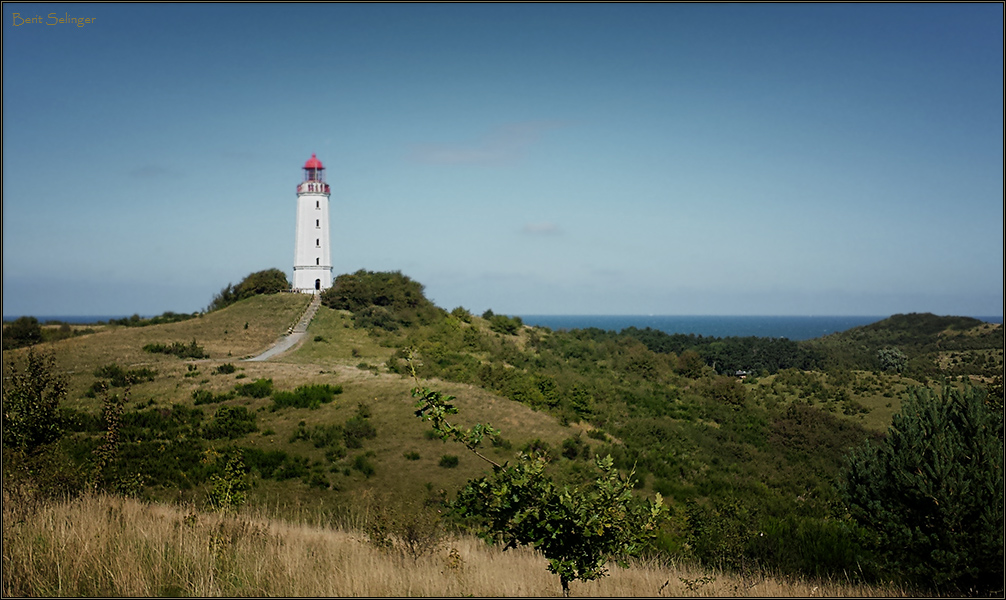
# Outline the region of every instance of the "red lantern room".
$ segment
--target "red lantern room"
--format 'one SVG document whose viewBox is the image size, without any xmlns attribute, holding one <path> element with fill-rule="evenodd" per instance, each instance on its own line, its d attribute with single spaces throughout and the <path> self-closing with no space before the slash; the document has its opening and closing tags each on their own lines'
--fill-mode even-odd
<svg viewBox="0 0 1006 600">
<path fill-rule="evenodd" d="M 324 168 L 321 161 L 317 159 L 315 154 L 313 152 L 311 158 L 305 163 L 304 168 L 305 173 L 304 178 L 304 182 L 311 181 L 324 182 Z"/>
<path fill-rule="evenodd" d="M 329 185 L 325 182 L 324 171 L 324 167 L 321 161 L 317 159 L 316 155 L 312 154 L 311 158 L 304 164 L 304 175 L 303 182 L 298 185 L 298 194 L 309 193 L 318 193 L 329 194 Z"/>
</svg>

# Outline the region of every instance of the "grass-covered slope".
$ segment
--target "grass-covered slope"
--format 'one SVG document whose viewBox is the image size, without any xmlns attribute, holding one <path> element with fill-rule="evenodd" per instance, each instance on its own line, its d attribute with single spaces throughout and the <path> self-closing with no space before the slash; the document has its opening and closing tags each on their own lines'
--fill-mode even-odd
<svg viewBox="0 0 1006 600">
<path fill-rule="evenodd" d="M 522 448 L 548 448 L 554 475 L 573 484 L 590 478 L 592 456 L 611 454 L 624 473 L 634 469 L 639 494 L 667 496 L 673 513 L 656 546 L 672 556 L 739 568 L 754 564 L 781 571 L 825 576 L 855 570 L 863 555 L 862 538 L 844 510 L 836 487 L 845 455 L 852 448 L 885 431 L 905 389 L 921 380 L 915 371 L 878 373 L 868 358 L 893 344 L 917 361 L 951 352 L 980 352 L 1002 361 L 1002 327 L 960 320 L 912 323 L 912 314 L 802 345 L 727 339 L 699 346 L 660 346 L 670 338 L 652 332 L 556 331 L 522 325 L 518 319 L 487 313 L 484 319 L 458 307 L 449 313 L 424 300 L 420 286 L 402 275 L 361 272 L 346 277 L 354 284 L 328 294 L 300 346 L 267 362 L 242 362 L 264 350 L 298 320 L 311 298 L 297 294 L 258 295 L 190 320 L 138 328 L 108 326 L 96 333 L 44 344 L 68 379 L 69 434 L 61 445 L 86 472 L 104 439 L 102 382 L 111 397 L 125 397 L 119 449 L 101 474 L 107 488 L 208 507 L 214 484 L 236 449 L 242 452 L 249 479 L 248 502 L 278 515 L 297 510 L 348 510 L 372 504 L 431 503 L 453 495 L 467 480 L 485 473 L 487 467 L 461 447 L 432 439 L 414 412 L 412 368 L 424 383 L 457 397 L 460 425 L 488 422 L 503 431 L 485 450 L 497 462 L 509 461 Z M 186 358 L 144 351 L 145 345 L 195 343 L 209 358 Z M 721 375 L 713 365 L 726 357 L 742 366 L 759 356 L 750 376 Z M 812 370 L 818 359 L 830 367 Z"/>
<path fill-rule="evenodd" d="M 988 378 L 1003 371 L 1003 356 L 1004 338 L 1002 325 L 984 322 L 968 317 L 939 316 L 928 313 L 896 314 L 881 321 L 805 342 L 806 346 L 826 355 L 826 364 L 833 367 L 881 370 L 883 366 L 878 354 L 884 349 L 894 349 L 904 354 L 908 361 L 903 371 L 920 378 L 932 378 L 941 375 L 974 375 Z"/>
</svg>

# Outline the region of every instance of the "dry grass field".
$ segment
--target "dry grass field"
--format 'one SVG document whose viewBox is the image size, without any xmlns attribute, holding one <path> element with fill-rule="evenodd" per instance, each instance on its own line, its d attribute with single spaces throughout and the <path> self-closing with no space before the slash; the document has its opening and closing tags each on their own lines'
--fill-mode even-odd
<svg viewBox="0 0 1006 600">
<path fill-rule="evenodd" d="M 343 526 L 322 526 L 269 519 L 251 512 L 234 515 L 200 513 L 173 505 L 149 504 L 121 497 L 85 495 L 72 501 L 37 505 L 3 497 L 3 596 L 285 596 L 289 597 L 394 596 L 561 596 L 558 578 L 546 571 L 546 559 L 527 549 L 501 551 L 471 537 L 444 537 L 435 549 L 417 559 L 370 544 L 365 533 Z M 831 581 L 798 581 L 762 576 L 742 576 L 699 570 L 688 566 L 640 561 L 624 569 L 610 564 L 610 576 L 593 582 L 572 582 L 572 596 L 725 597 L 905 597 L 904 590 Z"/>
</svg>

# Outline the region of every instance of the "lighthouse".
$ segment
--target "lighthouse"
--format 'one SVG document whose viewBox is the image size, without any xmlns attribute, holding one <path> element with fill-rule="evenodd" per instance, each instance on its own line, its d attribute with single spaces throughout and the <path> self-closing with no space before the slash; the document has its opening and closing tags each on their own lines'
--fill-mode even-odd
<svg viewBox="0 0 1006 600">
<path fill-rule="evenodd" d="M 293 291 L 305 293 L 319 293 L 332 285 L 332 270 L 330 250 L 329 221 L 329 203 L 330 189 L 325 180 L 323 163 L 313 154 L 305 164 L 303 180 L 297 187 L 297 206 L 295 252 L 294 260 Z"/>
</svg>

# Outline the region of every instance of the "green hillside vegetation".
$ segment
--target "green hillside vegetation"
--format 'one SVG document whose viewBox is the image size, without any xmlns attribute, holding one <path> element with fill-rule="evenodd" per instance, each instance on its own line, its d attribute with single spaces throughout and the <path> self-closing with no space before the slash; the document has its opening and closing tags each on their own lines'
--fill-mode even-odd
<svg viewBox="0 0 1006 600">
<path fill-rule="evenodd" d="M 4 490 L 31 484 L 44 496 L 86 487 L 224 511 L 244 504 L 286 519 L 310 511 L 317 523 L 357 517 L 374 505 L 410 507 L 446 527 L 464 529 L 472 524 L 447 508 L 468 482 L 486 475 L 486 464 L 471 454 L 445 443 L 414 415 L 412 368 L 424 383 L 456 398 L 459 427 L 490 422 L 504 433 L 486 439 L 482 452 L 497 464 L 513 461 L 520 450 L 548 457 L 546 470 L 558 485 L 582 486 L 597 479 L 595 458 L 609 455 L 622 474 L 632 471 L 634 493 L 645 499 L 663 495 L 670 512 L 646 550 L 650 555 L 743 572 L 755 569 L 807 577 L 845 577 L 866 581 L 898 579 L 870 530 L 853 517 L 840 491 L 848 454 L 865 443 L 881 444 L 905 394 L 927 381 L 994 391 L 985 404 L 1001 411 L 1001 377 L 996 388 L 991 365 L 1002 366 L 1002 326 L 926 315 L 899 315 L 876 324 L 808 342 L 751 338 L 704 338 L 633 329 L 616 334 L 595 329 L 560 331 L 525 326 L 518 318 L 488 312 L 480 317 L 460 307 L 448 312 L 426 300 L 421 285 L 401 274 L 360 271 L 337 277 L 299 347 L 267 362 L 242 362 L 266 349 L 298 320 L 311 297 L 299 294 L 253 294 L 191 319 L 142 327 L 109 325 L 96 332 L 4 353 L 6 377 L 35 352 L 50 353 L 66 388 L 56 420 L 64 435 L 37 451 L 7 446 L 7 397 L 5 392 Z M 895 348 L 907 358 L 903 369 L 881 370 L 877 353 Z M 156 346 L 200 348 L 206 358 L 143 351 Z M 981 368 L 953 354 L 984 356 Z"/>
<path fill-rule="evenodd" d="M 828 357 L 824 366 L 878 371 L 895 370 L 884 364 L 882 353 L 886 350 L 894 350 L 904 355 L 905 362 L 901 371 L 922 381 L 935 380 L 947 375 L 989 378 L 1003 371 L 1003 354 L 1004 338 L 1001 326 L 966 317 L 937 316 L 929 313 L 919 314 L 897 314 L 879 322 L 809 341 L 804 344 Z"/>
<path fill-rule="evenodd" d="M 247 276 L 237 285 L 229 284 L 214 296 L 206 311 L 210 312 L 224 308 L 238 301 L 258 295 L 273 294 L 290 290 L 291 286 L 284 272 L 275 268 L 252 273 Z"/>
</svg>

